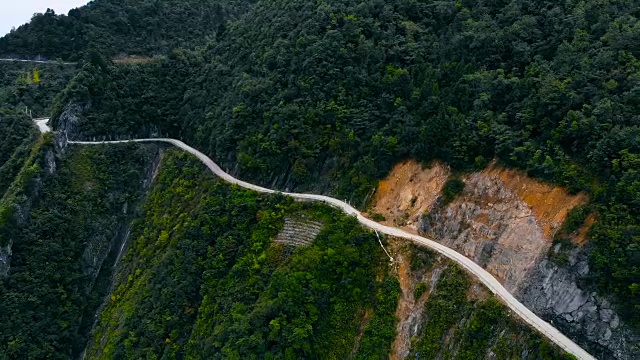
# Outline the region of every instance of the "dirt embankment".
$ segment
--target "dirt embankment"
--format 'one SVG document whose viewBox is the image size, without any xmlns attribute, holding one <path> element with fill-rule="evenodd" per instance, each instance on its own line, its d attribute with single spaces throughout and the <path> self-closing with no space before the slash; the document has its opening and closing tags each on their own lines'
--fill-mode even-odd
<svg viewBox="0 0 640 360">
<path fill-rule="evenodd" d="M 387 225 L 405 227 L 416 231 L 423 213 L 430 211 L 441 192 L 444 185 L 450 175 L 450 171 L 447 166 L 435 161 L 430 167 L 425 168 L 415 160 L 406 160 L 396 165 L 388 176 L 380 182 L 375 194 L 372 211 L 385 217 L 383 223 Z"/>
<path fill-rule="evenodd" d="M 498 278 L 508 290 L 515 291 L 531 269 L 548 251 L 554 234 L 564 221 L 569 210 L 588 201 L 586 194 L 571 195 L 563 189 L 530 178 L 520 171 L 502 168 L 492 165 L 483 171 L 472 173 L 462 177 L 465 187 L 462 193 L 447 206 L 441 206 L 437 200 L 450 173 L 449 167 L 437 162 L 426 168 L 414 161 L 410 160 L 397 164 L 387 178 L 381 182 L 377 190 L 372 211 L 385 217 L 385 222 L 391 225 L 407 227 L 412 230 L 422 232 L 440 242 L 459 251 L 484 267 Z"/>
<path fill-rule="evenodd" d="M 523 201 L 531 210 L 540 228 L 542 229 L 545 239 L 551 240 L 555 232 L 562 224 L 566 218 L 568 211 L 576 206 L 585 204 L 588 200 L 586 194 L 582 193 L 575 195 L 571 195 L 563 188 L 532 179 L 522 172 L 517 170 L 498 168 L 500 167 L 492 166 L 482 172 L 486 177 L 499 179 L 507 190 L 512 191 L 516 195 L 518 200 Z"/>
<path fill-rule="evenodd" d="M 424 320 L 424 307 L 437 283 L 441 273 L 447 266 L 447 261 L 438 256 L 433 256 L 435 261 L 427 263 L 412 269 L 411 262 L 412 256 L 431 256 L 427 250 L 418 255 L 418 250 L 407 241 L 403 239 L 392 238 L 389 243 L 391 251 L 395 259 L 394 270 L 397 274 L 400 283 L 401 293 L 396 311 L 398 322 L 396 329 L 396 335 L 389 358 L 391 360 L 403 360 L 410 354 L 413 339 L 417 338 L 421 332 L 421 326 Z M 421 283 L 427 284 L 421 295 L 416 293 L 416 287 Z"/>
<path fill-rule="evenodd" d="M 389 360 L 400 360 L 408 358 L 417 341 L 425 334 L 423 328 L 426 319 L 430 316 L 425 310 L 433 293 L 437 288 L 442 275 L 452 264 L 449 260 L 442 256 L 420 247 L 404 239 L 392 238 L 389 241 L 389 248 L 395 259 L 393 270 L 397 275 L 400 285 L 401 293 L 396 311 L 398 322 L 396 328 L 396 337 L 393 342 L 391 352 L 389 356 Z M 487 300 L 491 295 L 489 291 L 475 279 L 471 278 L 469 287 L 467 291 L 467 300 L 471 303 L 477 303 Z M 449 332 L 447 344 L 459 344 L 460 338 L 452 339 L 454 332 Z M 443 347 L 443 351 L 451 351 L 450 348 Z M 470 314 L 461 321 L 468 321 Z"/>
</svg>

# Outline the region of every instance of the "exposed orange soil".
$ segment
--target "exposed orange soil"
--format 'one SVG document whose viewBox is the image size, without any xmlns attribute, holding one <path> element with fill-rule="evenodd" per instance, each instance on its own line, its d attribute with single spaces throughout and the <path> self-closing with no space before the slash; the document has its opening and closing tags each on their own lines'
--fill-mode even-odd
<svg viewBox="0 0 640 360">
<path fill-rule="evenodd" d="M 402 255 L 396 257 L 399 264 L 398 271 L 398 276 L 402 293 L 400 296 L 396 312 L 396 317 L 401 321 L 404 319 L 408 318 L 412 310 L 411 298 L 407 295 L 412 293 L 412 286 L 411 275 L 407 267 L 407 262 Z M 400 331 L 398 331 L 392 345 L 392 350 L 389 356 L 389 360 L 398 360 L 402 358 L 401 356 L 402 350 L 405 340 Z"/>
<path fill-rule="evenodd" d="M 500 168 L 495 166 L 491 166 L 482 172 L 490 176 L 498 176 L 506 188 L 516 193 L 518 197 L 527 204 L 532 211 L 537 221 L 543 232 L 545 239 L 552 240 L 555 231 L 564 221 L 568 213 L 573 207 L 585 204 L 589 201 L 586 194 L 582 193 L 575 195 L 571 195 L 563 188 L 555 186 L 532 179 L 523 172 L 517 170 Z"/>
<path fill-rule="evenodd" d="M 477 221 L 475 222 L 481 223 L 486 225 L 490 225 L 489 216 L 487 213 L 482 213 L 478 215 L 478 216 L 475 220 Z"/>
<path fill-rule="evenodd" d="M 388 176 L 380 182 L 375 195 L 373 211 L 384 216 L 388 225 L 410 226 L 418 220 L 418 216 L 431 209 L 433 204 L 440 193 L 450 173 L 449 168 L 438 162 L 434 162 L 430 168 L 423 169 L 422 165 L 414 160 L 406 160 L 396 165 Z"/>
<path fill-rule="evenodd" d="M 406 160 L 395 165 L 389 175 L 379 183 L 374 199 L 372 211 L 385 216 L 384 224 L 405 227 L 414 231 L 421 215 L 429 211 L 440 194 L 444 185 L 450 174 L 449 167 L 439 162 L 434 162 L 429 168 L 423 168 L 421 164 L 414 160 Z M 478 174 L 499 179 L 502 183 L 505 189 L 511 191 L 530 208 L 543 233 L 545 239 L 551 241 L 555 232 L 564 221 L 569 211 L 575 206 L 585 204 L 588 200 L 587 194 L 581 193 L 572 196 L 565 189 L 530 178 L 524 172 L 517 170 L 500 168 L 493 164 Z M 487 214 L 481 214 L 477 221 L 488 224 Z M 587 228 L 578 237 L 578 242 L 584 242 Z M 493 199 L 486 199 L 488 203 Z"/>
<path fill-rule="evenodd" d="M 443 187 L 450 175 L 450 171 L 446 165 L 436 162 L 426 169 L 414 160 L 407 160 L 396 165 L 385 179 L 381 181 L 374 198 L 374 204 L 371 211 L 383 215 L 387 224 L 414 232 L 419 231 L 421 216 L 426 213 L 432 213 L 438 218 L 438 222 L 430 225 L 432 230 L 439 234 L 436 240 L 456 250 L 480 263 L 509 289 L 516 290 L 539 260 L 545 257 L 555 235 L 571 209 L 588 201 L 587 194 L 570 195 L 565 189 L 530 178 L 522 171 L 501 168 L 493 164 L 481 171 L 467 174 L 461 178 L 466 183 L 463 192 L 444 208 L 434 208 L 435 201 L 440 195 Z M 579 230 L 573 242 L 584 243 L 589 226 L 593 221 L 592 216 Z"/>
</svg>

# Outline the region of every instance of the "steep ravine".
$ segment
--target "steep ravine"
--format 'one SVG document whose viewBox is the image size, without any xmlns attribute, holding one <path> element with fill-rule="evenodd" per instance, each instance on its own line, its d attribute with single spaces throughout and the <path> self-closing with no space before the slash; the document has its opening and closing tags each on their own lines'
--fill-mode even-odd
<svg viewBox="0 0 640 360">
<path fill-rule="evenodd" d="M 17 354 L 24 354 L 30 358 L 76 358 L 84 347 L 98 307 L 109 290 L 114 262 L 124 240 L 131 220 L 137 216 L 140 203 L 151 182 L 158 147 L 154 145 L 114 148 L 71 149 L 57 148 L 45 134 L 43 147 L 34 149 L 25 174 L 17 177 L 26 179 L 22 184 L 16 184 L 15 199 L 8 204 L 12 210 L 11 216 L 0 221 L 0 237 L 10 245 L 3 259 L 6 265 L 0 276 L 0 308 L 8 314 L 2 321 L 7 325 L 0 329 L 0 354 L 12 359 Z"/>
<path fill-rule="evenodd" d="M 89 242 L 82 256 L 86 276 L 90 276 L 93 280 L 90 287 L 90 293 L 94 294 L 95 303 L 87 308 L 83 317 L 80 329 L 80 334 L 90 334 L 98 321 L 99 315 L 109 299 L 109 295 L 113 292 L 113 278 L 118 267 L 118 263 L 130 245 L 131 222 L 139 216 L 141 207 L 149 193 L 153 181 L 159 170 L 163 149 L 155 146 L 149 146 L 145 149 L 151 155 L 149 164 L 146 168 L 140 183 L 138 200 L 130 204 L 126 202 L 122 207 L 122 217 L 118 223 L 113 237 L 109 243 L 103 243 Z M 85 359 L 86 347 L 79 356 L 80 359 Z"/>
<path fill-rule="evenodd" d="M 536 313 L 560 328 L 599 358 L 608 359 L 634 359 L 638 357 L 639 336 L 630 329 L 612 308 L 611 300 L 579 286 L 579 279 L 584 278 L 589 271 L 586 255 L 588 240 L 570 250 L 565 266 L 553 261 L 552 239 L 572 207 L 589 202 L 585 194 L 570 195 L 562 189 L 530 179 L 518 171 L 505 170 L 493 165 L 483 171 L 461 176 L 465 184 L 464 190 L 449 204 L 442 205 L 441 191 L 450 173 L 446 165 L 438 163 L 424 169 L 417 162 L 407 161 L 397 165 L 379 187 L 371 211 L 384 216 L 388 223 L 406 227 L 425 234 L 473 259 L 493 274 L 524 304 Z"/>
</svg>

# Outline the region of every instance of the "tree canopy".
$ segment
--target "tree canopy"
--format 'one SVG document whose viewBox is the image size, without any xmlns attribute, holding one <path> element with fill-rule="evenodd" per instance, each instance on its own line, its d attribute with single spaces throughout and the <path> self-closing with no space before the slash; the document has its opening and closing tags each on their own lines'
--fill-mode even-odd
<svg viewBox="0 0 640 360">
<path fill-rule="evenodd" d="M 70 10 L 68 15 L 59 15 L 50 9 L 34 15 L 30 22 L 14 30 L 0 39 L 0 55 L 31 58 L 42 57 L 51 59 L 76 60 L 82 59 L 89 50 L 98 51 L 109 56 L 124 55 L 151 55 L 164 54 L 174 48 L 204 45 L 208 39 L 214 37 L 218 27 L 223 25 L 226 20 L 240 15 L 249 9 L 254 0 L 175 0 L 170 2 L 141 0 L 95 0 L 84 6 Z"/>
<path fill-rule="evenodd" d="M 631 318 L 640 319 L 639 264 L 636 250 L 639 235 L 640 193 L 639 165 L 640 143 L 639 60 L 639 3 L 625 0 L 552 2 L 523 0 L 512 2 L 404 0 L 392 3 L 381 1 L 356 2 L 328 1 L 317 3 L 283 0 L 258 2 L 246 15 L 219 30 L 204 52 L 174 51 L 164 60 L 136 66 L 87 63 L 58 105 L 57 114 L 71 101 L 91 105 L 83 115 L 79 136 L 121 135 L 130 136 L 168 135 L 185 139 L 244 177 L 281 187 L 329 192 L 362 201 L 395 161 L 409 156 L 427 162 L 438 158 L 461 170 L 485 166 L 495 156 L 505 165 L 523 168 L 533 175 L 567 187 L 571 192 L 586 191 L 592 195 L 598 219 L 591 233 L 592 282 L 607 293 L 617 294 Z"/>
<path fill-rule="evenodd" d="M 106 136 L 143 137 L 162 135 L 180 138 L 200 149 L 243 178 L 282 189 L 295 189 L 331 193 L 363 205 L 377 182 L 400 159 L 411 157 L 425 162 L 440 159 L 461 171 L 482 167 L 495 158 L 503 164 L 565 187 L 573 192 L 588 191 L 597 220 L 589 233 L 590 273 L 585 285 L 616 297 L 622 316 L 640 324 L 640 21 L 640 2 L 631 0 L 532 0 L 496 1 L 474 0 L 322 1 L 278 0 L 216 4 L 206 1 L 96 1 L 64 17 L 49 12 L 35 17 L 33 22 L 0 39 L 0 53 L 83 60 L 82 69 L 53 105 L 55 127 L 61 125 L 72 104 L 81 109 L 76 136 L 86 138 Z M 114 63 L 109 60 L 120 53 L 142 55 L 166 54 L 150 62 L 135 64 Z"/>
</svg>

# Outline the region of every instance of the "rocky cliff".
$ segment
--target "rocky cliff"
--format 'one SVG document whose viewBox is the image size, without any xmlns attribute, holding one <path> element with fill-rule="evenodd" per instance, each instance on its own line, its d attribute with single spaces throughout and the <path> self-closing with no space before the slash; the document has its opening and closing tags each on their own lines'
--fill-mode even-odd
<svg viewBox="0 0 640 360">
<path fill-rule="evenodd" d="M 502 169 L 493 164 L 486 170 L 460 176 L 465 185 L 461 193 L 449 204 L 443 204 L 442 189 L 448 178 L 453 176 L 445 164 L 435 163 L 425 169 L 414 161 L 406 161 L 396 166 L 378 188 L 371 212 L 383 216 L 388 223 L 403 226 L 426 235 L 459 251 L 490 271 L 521 301 L 539 315 L 553 323 L 600 358 L 633 359 L 638 357 L 639 338 L 612 309 L 611 300 L 582 286 L 580 280 L 588 274 L 589 270 L 586 254 L 588 247 L 584 229 L 573 239 L 575 244 L 566 249 L 553 245 L 553 240 L 571 208 L 589 202 L 585 194 L 572 195 L 561 189 L 529 178 L 521 172 Z M 555 261 L 561 254 L 565 261 Z"/>
</svg>

